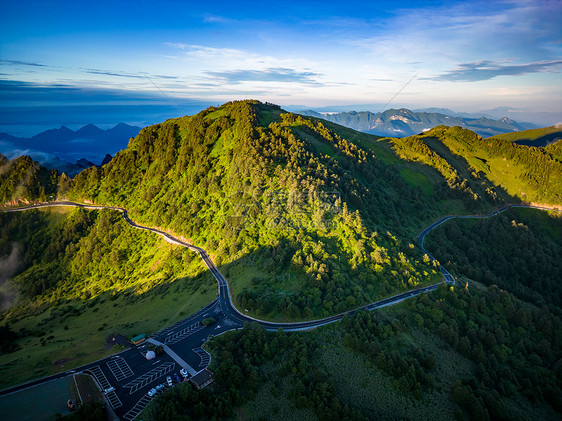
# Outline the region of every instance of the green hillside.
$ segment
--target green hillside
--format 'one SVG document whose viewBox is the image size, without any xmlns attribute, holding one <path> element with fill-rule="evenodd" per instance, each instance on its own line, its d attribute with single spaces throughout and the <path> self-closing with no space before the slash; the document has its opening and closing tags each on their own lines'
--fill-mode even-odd
<svg viewBox="0 0 562 421">
<path fill-rule="evenodd" d="M 427 237 L 425 245 L 451 272 L 461 276 L 467 276 L 474 280 L 487 285 L 494 285 L 511 292 L 519 298 L 533 303 L 537 306 L 550 305 L 558 311 L 562 308 L 562 287 L 559 281 L 562 273 L 562 215 L 556 212 L 549 213 L 530 209 L 515 209 L 509 210 L 494 218 L 482 220 L 472 219 L 453 220 L 431 232 Z M 542 273 L 540 277 L 533 276 L 538 272 Z"/>
<path fill-rule="evenodd" d="M 103 168 L 89 168 L 71 180 L 51 172 L 46 179 L 41 168 L 30 160 L 2 161 L 0 191 L 6 205 L 45 200 L 56 190 L 57 199 L 124 206 L 137 223 L 164 229 L 207 249 L 230 283 L 236 305 L 261 318 L 295 320 L 331 315 L 417 286 L 439 282 L 438 265 L 429 262 L 416 243 L 418 232 L 443 215 L 488 212 L 507 203 L 527 201 L 561 205 L 561 141 L 544 148 L 522 146 L 501 138 L 482 139 L 468 130 L 440 126 L 423 134 L 401 139 L 376 137 L 313 118 L 287 113 L 273 105 L 243 100 L 145 128 Z M 394 307 L 368 313 L 306 333 L 267 333 L 253 326 L 221 336 L 208 344 L 216 377 L 215 388 L 196 392 L 187 384 L 174 388 L 148 406 L 142 419 L 209 418 L 226 419 L 558 419 L 562 408 L 560 316 L 560 220 L 557 216 L 517 210 L 487 221 L 449 221 L 428 236 L 427 246 L 461 281 L 460 285 L 410 299 Z M 0 368 L 4 386 L 70 368 L 117 351 L 103 344 L 110 334 L 151 333 L 203 307 L 215 297 L 216 283 L 195 253 L 170 245 L 149 232 L 131 229 L 116 211 L 42 210 L 0 214 L 0 263 L 3 268 L 2 307 Z"/>
<path fill-rule="evenodd" d="M 70 180 L 63 176 L 58 179 L 58 198 L 126 207 L 138 223 L 170 230 L 175 234 L 207 249 L 230 282 L 236 305 L 259 317 L 277 320 L 294 320 L 331 315 L 414 287 L 440 281 L 437 268 L 423 255 L 415 242 L 418 231 L 443 214 L 484 212 L 506 203 L 523 200 L 557 205 L 562 203 L 561 164 L 556 159 L 556 143 L 544 151 L 494 138 L 483 140 L 472 132 L 456 127 L 439 126 L 423 134 L 400 139 L 372 136 L 317 119 L 286 113 L 277 106 L 251 101 L 242 101 L 209 108 L 196 115 L 173 119 L 146 128 L 103 168 L 91 167 Z"/>
<path fill-rule="evenodd" d="M 120 334 L 128 338 L 140 333 L 149 333 L 173 323 L 203 307 L 215 298 L 216 290 L 215 282 L 198 257 L 185 249 L 170 245 L 154 234 L 129 228 L 118 212 L 73 210 L 55 208 L 17 213 L 0 213 L 0 266 L 4 272 L 0 276 L 0 303 L 2 307 L 0 366 L 0 388 L 69 369 L 119 351 L 121 347 L 106 343 L 109 335 Z M 5 284 L 4 274 L 12 278 L 9 284 Z"/>
<path fill-rule="evenodd" d="M 92 168 L 78 175 L 65 195 L 70 198 L 126 207 L 133 219 L 145 224 L 169 229 L 208 250 L 229 280 L 238 306 L 258 316 L 275 319 L 301 319 L 337 313 L 416 286 L 440 281 L 437 272 L 414 244 L 416 230 L 438 214 L 438 206 L 423 189 L 405 181 L 391 164 L 377 157 L 376 153 L 340 136 L 316 121 L 284 113 L 277 107 L 249 101 L 226 104 L 218 109 L 210 108 L 194 116 L 171 120 L 145 129 L 103 169 Z"/>
<path fill-rule="evenodd" d="M 555 141 L 554 140 L 562 138 L 562 127 L 552 126 L 550 127 L 526 130 L 494 136 L 495 139 L 502 139 L 521 144 L 544 146 L 540 143 Z"/>
<path fill-rule="evenodd" d="M 48 170 L 37 163 L 27 156 L 23 156 L 13 160 L 9 160 L 4 156 L 0 154 L 0 204 L 9 203 L 14 204 L 31 202 L 36 201 L 48 201 L 50 196 L 56 196 L 57 186 L 59 176 L 57 170 Z"/>
<path fill-rule="evenodd" d="M 402 158 L 425 163 L 437 169 L 448 181 L 449 187 L 462 191 L 478 200 L 483 198 L 501 202 L 532 202 L 551 205 L 562 205 L 562 164 L 560 160 L 560 141 L 546 148 L 540 148 L 512 143 L 510 139 L 500 136 L 483 139 L 474 133 L 459 127 L 439 126 L 420 135 L 399 139 L 390 138 L 386 139 Z"/>
<path fill-rule="evenodd" d="M 560 275 L 562 218 L 558 213 L 526 209 L 512 209 L 494 218 L 450 220 L 430 233 L 426 244 L 460 279 L 456 287 L 441 287 L 435 292 L 408 300 L 399 305 L 371 312 L 362 312 L 352 318 L 305 333 L 266 332 L 254 325 L 223 335 L 207 345 L 213 356 L 211 368 L 216 374 L 213 389 L 196 390 L 188 384 L 173 388 L 151 402 L 143 413 L 143 419 L 152 421 L 178 418 L 223 419 L 392 420 L 428 420 L 441 419 L 472 420 L 502 420 L 525 419 L 559 420 L 562 412 L 562 328 L 559 279 Z"/>
</svg>

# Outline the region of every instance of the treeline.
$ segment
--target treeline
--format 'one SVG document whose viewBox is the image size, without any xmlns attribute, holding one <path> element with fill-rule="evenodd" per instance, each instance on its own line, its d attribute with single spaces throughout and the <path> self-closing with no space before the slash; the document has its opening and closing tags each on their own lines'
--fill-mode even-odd
<svg viewBox="0 0 562 421">
<path fill-rule="evenodd" d="M 553 204 L 562 204 L 562 163 L 557 159 L 556 150 L 560 147 L 553 144 L 546 148 L 520 145 L 500 137 L 482 139 L 472 132 L 458 127 L 447 128 L 443 126 L 439 126 L 424 134 L 424 137 L 435 136 L 455 154 L 466 159 L 475 174 L 481 173 L 498 184 L 506 190 L 510 190 L 513 181 L 510 177 L 514 177 L 523 185 L 522 192 L 517 192 L 517 196 L 522 200 Z M 512 167 L 519 167 L 517 173 L 504 176 L 505 170 L 501 168 L 502 164 L 493 163 L 500 160 Z M 512 187 L 512 194 L 516 194 Z"/>
<path fill-rule="evenodd" d="M 483 139 L 472 131 L 458 127 L 438 126 L 422 134 L 403 138 L 389 139 L 399 156 L 405 159 L 421 162 L 431 166 L 441 173 L 446 180 L 449 188 L 448 195 L 456 194 L 469 210 L 475 210 L 488 203 L 507 201 L 513 202 L 514 198 L 507 195 L 506 190 L 521 200 L 553 204 L 562 204 L 562 163 L 560 159 L 560 142 L 542 148 L 519 145 L 501 137 L 494 137 Z M 505 175 L 504 161 L 512 167 L 520 167 L 516 174 Z M 521 185 L 524 193 L 513 187 L 513 176 Z M 438 145 L 442 145 L 443 150 L 439 151 Z"/>
<path fill-rule="evenodd" d="M 17 204 L 21 202 L 48 201 L 56 196 L 59 176 L 57 170 L 48 170 L 32 160 L 29 156 L 24 156 L 11 160 L 0 154 L 0 204 L 9 203 Z"/>
<path fill-rule="evenodd" d="M 556 148 L 556 143 L 545 148 L 541 148 L 523 145 L 521 145 L 501 139 L 491 138 L 492 141 L 486 145 L 486 150 L 494 157 L 500 157 L 510 160 L 516 164 L 520 164 L 524 166 L 525 170 L 520 172 L 518 178 L 523 181 L 532 188 L 536 196 L 529 199 L 542 203 L 562 204 L 562 162 L 560 162 L 560 156 L 556 154 L 561 145 Z M 557 144 L 561 144 L 559 140 Z"/>
<path fill-rule="evenodd" d="M 318 121 L 288 113 L 281 115 L 283 123 L 269 126 L 273 128 L 285 126 L 293 130 L 298 129 L 297 133 L 304 133 L 303 138 L 312 138 L 319 144 L 328 145 L 327 154 L 322 152 L 327 150 L 314 145 L 316 143 L 306 142 L 308 148 L 314 156 L 313 162 L 318 162 L 320 168 L 325 167 L 332 171 L 316 171 L 315 178 L 320 178 L 323 185 L 342 193 L 342 199 L 354 210 L 359 210 L 364 221 L 376 229 L 385 231 L 389 229 L 402 235 L 417 226 L 436 209 L 433 199 L 426 197 L 421 189 L 408 185 L 393 165 L 389 164 L 378 158 L 374 152 L 363 149 L 356 144 L 344 138 Z M 423 209 L 416 207 L 416 203 L 424 203 Z M 309 167 L 315 167 L 309 163 Z"/>
<path fill-rule="evenodd" d="M 167 250 L 168 246 L 159 253 L 162 245 L 161 240 L 154 234 L 131 229 L 123 220 L 119 212 L 107 211 L 89 211 L 79 208 L 67 212 L 36 210 L 13 213 L 0 213 L 0 258 L 11 255 L 17 247 L 17 268 L 10 281 L 19 294 L 19 300 L 4 315 L 5 322 L 73 300 L 90 300 L 105 292 L 117 293 L 133 290 L 138 293 L 154 289 L 190 272 L 192 262 L 198 263 L 197 257 L 190 251 L 178 248 Z M 64 312 L 65 305 L 52 311 L 55 317 L 60 311 Z"/>
<path fill-rule="evenodd" d="M 463 168 L 456 168 L 454 164 L 428 146 L 426 139 L 435 135 L 440 142 L 449 132 L 436 134 L 435 132 L 439 127 L 420 135 L 416 135 L 403 138 L 394 138 L 390 139 L 394 149 L 399 156 L 404 159 L 420 162 L 428 165 L 436 169 L 443 177 L 446 181 L 446 186 L 440 185 L 436 190 L 434 196 L 434 200 L 441 200 L 447 198 L 461 200 L 465 207 L 471 211 L 482 209 L 487 205 L 496 202 L 498 198 L 494 188 L 491 184 L 484 190 L 481 186 L 482 182 L 476 173 L 468 174 L 464 174 Z M 476 137 L 477 135 L 467 130 L 461 129 Z"/>
<path fill-rule="evenodd" d="M 432 231 L 427 237 L 426 247 L 451 271 L 459 275 L 463 275 L 487 285 L 497 285 L 501 288 L 511 292 L 520 298 L 540 306 L 547 304 L 560 308 L 562 303 L 562 288 L 560 281 L 562 270 L 562 218 L 550 217 L 536 211 L 508 210 L 500 215 L 482 220 L 452 220 Z"/>
</svg>

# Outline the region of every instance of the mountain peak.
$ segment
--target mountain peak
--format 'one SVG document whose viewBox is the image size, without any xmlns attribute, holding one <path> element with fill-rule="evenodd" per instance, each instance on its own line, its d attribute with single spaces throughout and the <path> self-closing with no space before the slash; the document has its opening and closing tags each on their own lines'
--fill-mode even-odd
<svg viewBox="0 0 562 421">
<path fill-rule="evenodd" d="M 111 161 L 113 157 L 111 156 L 113 155 L 107 154 L 106 155 L 101 163 L 101 166 L 105 165 Z"/>
<path fill-rule="evenodd" d="M 110 129 L 120 128 L 124 128 L 135 127 L 123 122 L 120 122 Z"/>
<path fill-rule="evenodd" d="M 529 124 L 517 122 L 505 117 L 500 120 L 495 120 L 483 117 L 479 118 L 462 117 L 459 113 L 454 116 L 434 112 L 418 111 L 412 111 L 406 108 L 395 109 L 391 108 L 376 114 L 367 111 L 359 112 L 348 112 L 323 114 L 322 118 L 348 127 L 353 129 L 380 136 L 408 136 L 423 132 L 440 125 L 453 126 L 459 126 L 473 131 L 483 137 L 488 137 L 500 134 L 529 129 Z M 303 115 L 314 115 L 303 111 Z"/>
<path fill-rule="evenodd" d="M 90 123 L 76 131 L 76 134 L 82 136 L 94 136 L 99 135 L 105 132 L 105 131 Z"/>
</svg>

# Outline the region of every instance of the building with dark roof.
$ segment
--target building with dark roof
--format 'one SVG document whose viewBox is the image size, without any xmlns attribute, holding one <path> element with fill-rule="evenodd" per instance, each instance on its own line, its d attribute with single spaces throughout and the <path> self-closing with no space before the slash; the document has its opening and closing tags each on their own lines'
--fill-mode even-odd
<svg viewBox="0 0 562 421">
<path fill-rule="evenodd" d="M 192 377 L 191 377 L 190 381 L 197 389 L 201 389 L 213 382 L 214 377 L 214 373 L 208 369 L 204 369 L 199 372 Z"/>
</svg>

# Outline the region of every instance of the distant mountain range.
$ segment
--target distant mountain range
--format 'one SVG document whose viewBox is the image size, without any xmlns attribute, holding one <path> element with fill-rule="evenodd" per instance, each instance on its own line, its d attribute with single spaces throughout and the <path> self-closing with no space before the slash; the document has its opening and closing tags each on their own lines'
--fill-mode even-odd
<svg viewBox="0 0 562 421">
<path fill-rule="evenodd" d="M 0 133 L 0 152 L 10 158 L 26 155 L 30 156 L 44 166 L 50 169 L 56 169 L 71 176 L 88 167 L 105 163 L 118 151 L 127 147 L 129 140 L 140 132 L 141 128 L 123 123 L 119 123 L 111 129 L 103 130 L 91 123 L 75 131 L 63 126 L 57 129 L 51 129 L 40 133 L 30 138 L 21 138 L 4 133 Z"/>
<path fill-rule="evenodd" d="M 403 137 L 421 133 L 439 125 L 458 126 L 471 130 L 483 137 L 491 136 L 536 128 L 534 124 L 517 122 L 505 117 L 499 120 L 495 120 L 488 117 L 471 117 L 467 114 L 458 114 L 446 109 L 429 109 L 433 111 L 449 112 L 456 115 L 448 115 L 441 112 L 417 112 L 402 108 L 403 109 L 390 109 L 381 113 L 374 113 L 367 111 L 359 112 L 321 113 L 311 110 L 307 110 L 299 112 L 301 114 L 320 118 L 360 131 L 381 136 Z"/>
</svg>

